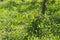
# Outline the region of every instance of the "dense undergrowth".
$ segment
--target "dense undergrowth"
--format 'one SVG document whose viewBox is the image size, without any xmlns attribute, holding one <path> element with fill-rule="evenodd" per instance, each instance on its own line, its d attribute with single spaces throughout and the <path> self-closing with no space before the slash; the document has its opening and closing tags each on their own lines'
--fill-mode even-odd
<svg viewBox="0 0 60 40">
<path fill-rule="evenodd" d="M 36 0 L 38 1 L 34 0 L 1 0 L 3 1 L 0 0 L 0 40 L 60 40 L 60 0 L 47 0 L 46 5 L 45 15 L 44 13 L 43 15 L 41 11 L 43 10 L 42 9 L 43 0 Z"/>
</svg>

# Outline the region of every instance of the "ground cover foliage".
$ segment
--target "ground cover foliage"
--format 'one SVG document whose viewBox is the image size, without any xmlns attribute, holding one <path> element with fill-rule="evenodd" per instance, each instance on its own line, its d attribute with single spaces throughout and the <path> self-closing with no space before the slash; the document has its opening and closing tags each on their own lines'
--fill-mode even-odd
<svg viewBox="0 0 60 40">
<path fill-rule="evenodd" d="M 0 0 L 0 40 L 60 40 L 60 0 Z"/>
</svg>

